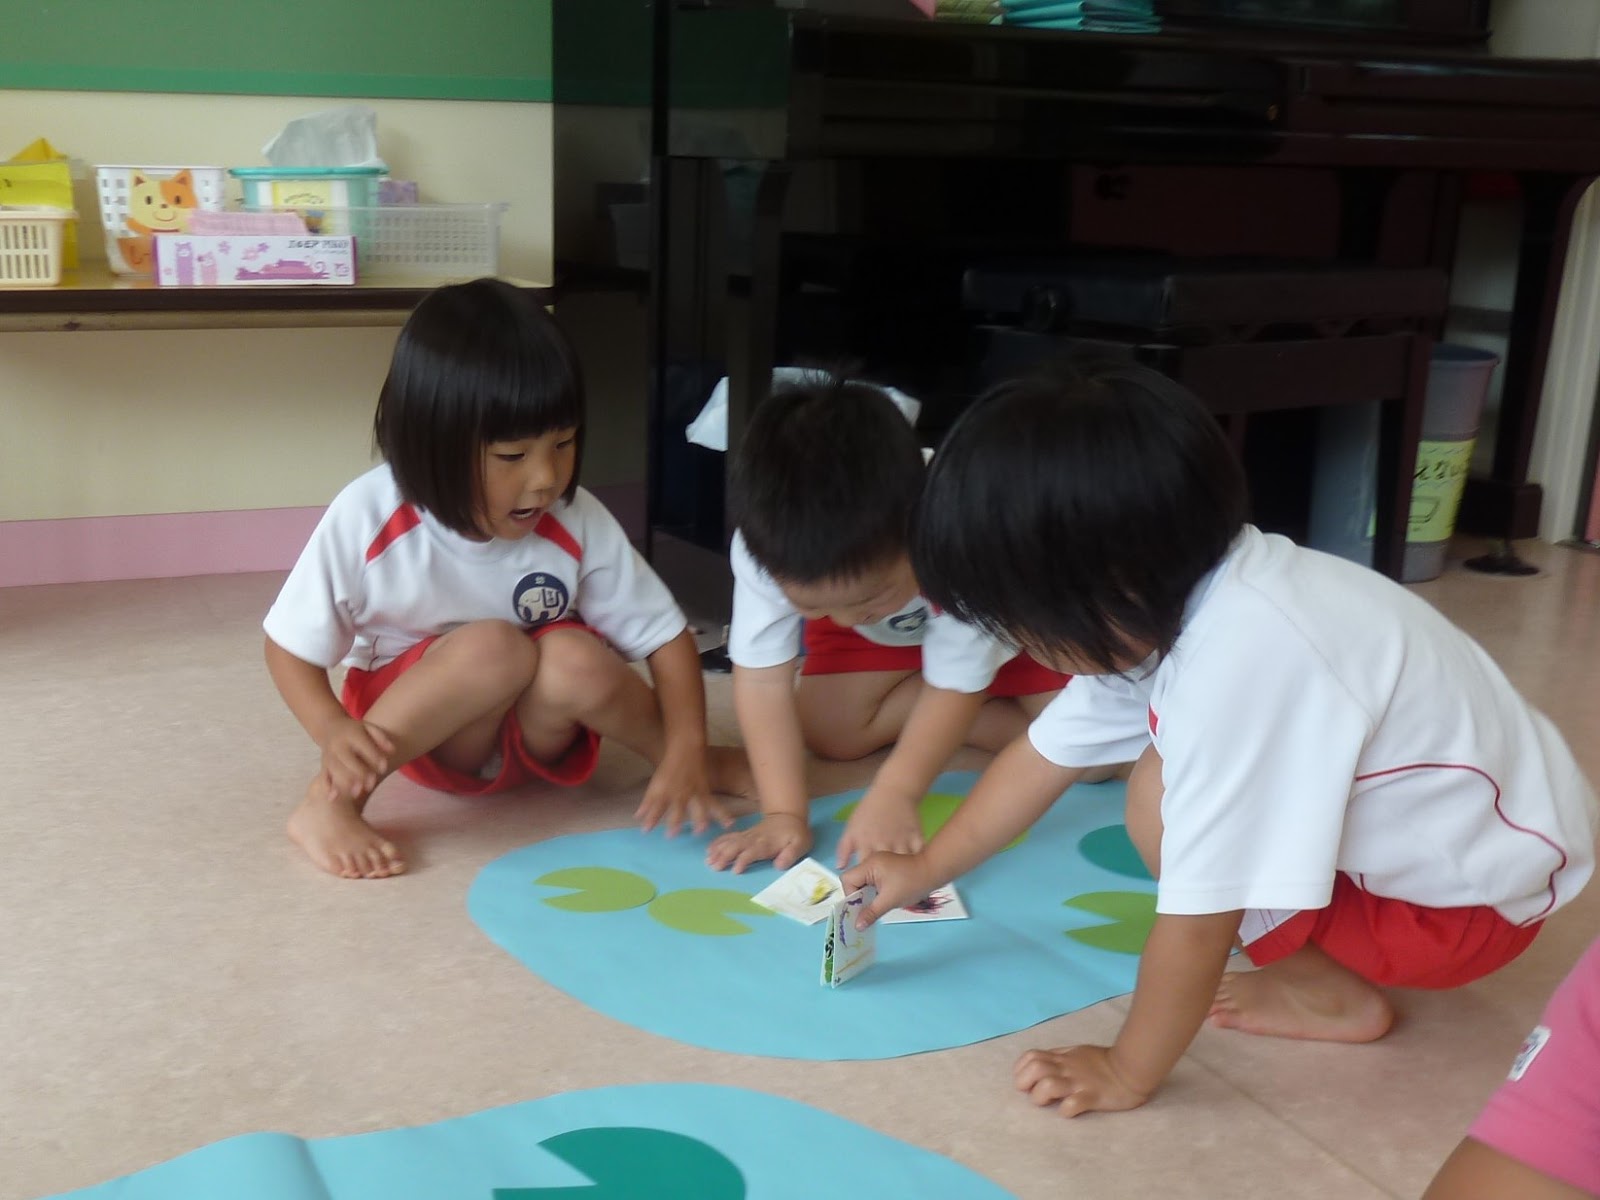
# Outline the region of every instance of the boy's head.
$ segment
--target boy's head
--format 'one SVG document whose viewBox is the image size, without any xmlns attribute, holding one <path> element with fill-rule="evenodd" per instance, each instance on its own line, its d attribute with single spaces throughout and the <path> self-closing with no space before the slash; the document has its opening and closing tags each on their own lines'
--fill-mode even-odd
<svg viewBox="0 0 1600 1200">
<path fill-rule="evenodd" d="M 894 613 L 917 593 L 907 554 L 908 526 L 926 477 L 922 452 L 912 427 L 887 394 L 876 387 L 819 371 L 798 384 L 783 386 L 755 408 L 733 466 L 730 508 L 752 556 L 775 580 L 798 609 L 809 616 L 827 615 L 842 624 L 867 624 Z"/>
<path fill-rule="evenodd" d="M 570 475 L 560 493 L 569 500 L 577 486 L 585 411 L 584 391 L 576 357 L 562 332 L 534 293 L 497 279 L 485 278 L 433 290 L 419 303 L 400 332 L 374 418 L 374 436 L 379 453 L 390 464 L 402 494 L 454 531 L 473 537 L 482 531 L 486 488 L 485 473 L 490 448 L 568 430 L 576 436 Z"/>
<path fill-rule="evenodd" d="M 1126 361 L 1064 360 L 1037 376 L 998 385 L 960 416 L 934 458 L 912 541 L 915 570 L 930 601 L 1044 658 L 1059 669 L 1095 674 L 1126 671 L 1153 652 L 1168 653 L 1181 630 L 1185 603 L 1195 585 L 1222 557 L 1248 517 L 1243 470 L 1214 418 L 1189 391 L 1159 373 Z"/>
</svg>

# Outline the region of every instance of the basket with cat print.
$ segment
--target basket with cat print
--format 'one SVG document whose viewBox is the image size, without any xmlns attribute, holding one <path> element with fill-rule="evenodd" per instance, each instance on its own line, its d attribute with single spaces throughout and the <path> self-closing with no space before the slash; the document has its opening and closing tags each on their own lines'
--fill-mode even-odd
<svg viewBox="0 0 1600 1200">
<path fill-rule="evenodd" d="M 102 222 L 105 232 L 107 260 L 113 273 L 146 276 L 154 271 L 152 236 L 160 232 L 186 232 L 189 213 L 196 209 L 220 211 L 224 208 L 225 168 L 205 166 L 153 166 L 103 165 L 96 168 Z"/>
</svg>

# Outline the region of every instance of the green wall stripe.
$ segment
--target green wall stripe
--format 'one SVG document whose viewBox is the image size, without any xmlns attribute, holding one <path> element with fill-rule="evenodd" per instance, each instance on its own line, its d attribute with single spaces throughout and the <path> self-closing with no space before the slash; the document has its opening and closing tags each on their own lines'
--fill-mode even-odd
<svg viewBox="0 0 1600 1200">
<path fill-rule="evenodd" d="M 550 79 L 441 79 L 437 76 L 351 75 L 222 71 L 162 71 L 134 68 L 0 68 L 8 87 L 18 89 L 299 96 L 551 102 L 553 93 Z"/>
<path fill-rule="evenodd" d="M 273 0 L 254 5 L 238 0 L 143 0 L 125 4 L 110 0 L 9 0 L 7 26 L 0 40 L 0 87 L 14 88 L 539 101 L 552 99 L 551 0 Z"/>
</svg>

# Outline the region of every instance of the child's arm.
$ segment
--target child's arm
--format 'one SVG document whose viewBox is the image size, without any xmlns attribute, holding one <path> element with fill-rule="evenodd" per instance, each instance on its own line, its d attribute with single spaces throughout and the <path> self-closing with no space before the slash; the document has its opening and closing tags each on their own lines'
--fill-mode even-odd
<svg viewBox="0 0 1600 1200">
<path fill-rule="evenodd" d="M 812 843 L 805 769 L 805 750 L 794 697 L 796 659 L 775 666 L 754 668 L 733 666 L 733 684 L 735 707 L 761 804 L 762 820 L 751 828 L 722 835 L 711 844 L 707 856 L 708 865 L 719 870 L 730 867 L 738 874 L 749 866 L 770 859 L 780 871 L 790 867 L 808 852 Z"/>
<path fill-rule="evenodd" d="M 918 854 L 908 855 L 878 852 L 842 874 L 848 892 L 871 882 L 878 890 L 878 899 L 862 913 L 857 923 L 863 928 L 891 910 L 920 900 L 935 888 L 962 875 L 998 852 L 1038 820 L 1057 798 L 1084 774 L 1081 768 L 1059 766 L 1043 757 L 1024 736 L 999 753 L 949 820 Z"/>
<path fill-rule="evenodd" d="M 924 684 L 895 746 L 851 816 L 838 847 L 837 866 L 844 867 L 854 855 L 865 856 L 875 851 L 915 852 L 921 848 L 922 840 L 918 806 L 933 779 L 962 743 L 988 696 L 983 692 L 965 693 Z"/>
<path fill-rule="evenodd" d="M 287 652 L 269 637 L 265 639 L 265 656 L 269 673 L 289 709 L 322 752 L 322 767 L 334 787 L 343 795 L 355 798 L 368 794 L 389 769 L 389 757 L 395 751 L 392 741 L 382 729 L 353 718 L 346 712 L 335 695 L 325 669 Z"/>
<path fill-rule="evenodd" d="M 706 720 L 704 687 L 697 647 L 687 627 L 682 632 L 645 658 L 653 679 L 664 730 L 665 750 L 635 815 L 646 832 L 663 823 L 668 836 L 674 836 L 686 818 L 697 835 L 713 820 L 725 828 L 732 824 L 732 817 L 710 791 L 706 767 Z"/>
<path fill-rule="evenodd" d="M 1037 1105 L 1059 1104 L 1061 1115 L 1069 1117 L 1092 1111 L 1119 1111 L 1139 1107 L 1152 1096 L 1192 1041 L 1209 1012 L 1243 915 L 1237 912 L 1199 915 L 1159 914 L 1142 953 L 1132 1005 L 1122 1029 L 1112 1047 L 1085 1045 L 1026 1052 L 1016 1065 L 1015 1084 Z"/>
</svg>

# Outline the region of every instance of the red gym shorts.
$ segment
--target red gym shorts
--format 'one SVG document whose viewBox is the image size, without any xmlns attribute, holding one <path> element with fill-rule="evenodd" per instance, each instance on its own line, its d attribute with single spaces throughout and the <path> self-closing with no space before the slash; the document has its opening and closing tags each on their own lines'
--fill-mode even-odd
<svg viewBox="0 0 1600 1200">
<path fill-rule="evenodd" d="M 458 771 L 425 754 L 400 768 L 401 774 L 426 787 L 466 797 L 497 793 L 537 779 L 571 786 L 588 780 L 597 764 L 600 736 L 592 730 L 581 727 L 570 748 L 554 763 L 544 763 L 533 757 L 524 742 L 518 718 L 514 709 L 507 712 L 501 726 L 499 749 L 502 761 L 498 774 L 492 780 Z M 436 637 L 417 643 L 395 660 L 371 672 L 352 667 L 346 674 L 341 700 L 347 712 L 360 720 L 394 681 L 420 660 Z M 579 622 L 561 621 L 538 626 L 526 631 L 532 641 L 556 629 L 577 629 L 592 632 Z"/>
<path fill-rule="evenodd" d="M 805 655 L 801 670 L 802 675 L 819 675 L 887 671 L 919 672 L 922 666 L 922 648 L 918 646 L 885 646 L 872 642 L 849 627 L 842 627 L 826 617 L 806 622 L 804 630 Z M 992 697 L 1017 697 L 1056 691 L 1064 687 L 1072 676 L 1051 670 L 1024 654 L 1019 654 L 1002 666 L 985 693 Z"/>
<path fill-rule="evenodd" d="M 1533 940 L 1541 925 L 1515 926 L 1494 910 L 1484 906 L 1432 908 L 1365 892 L 1345 873 L 1336 874 L 1332 898 L 1327 908 L 1301 911 L 1245 946 L 1245 952 L 1256 966 L 1265 966 L 1311 943 L 1323 950 L 1329 957 L 1375 985 L 1431 989 L 1455 988 L 1482 977 L 1513 961 Z"/>
</svg>

